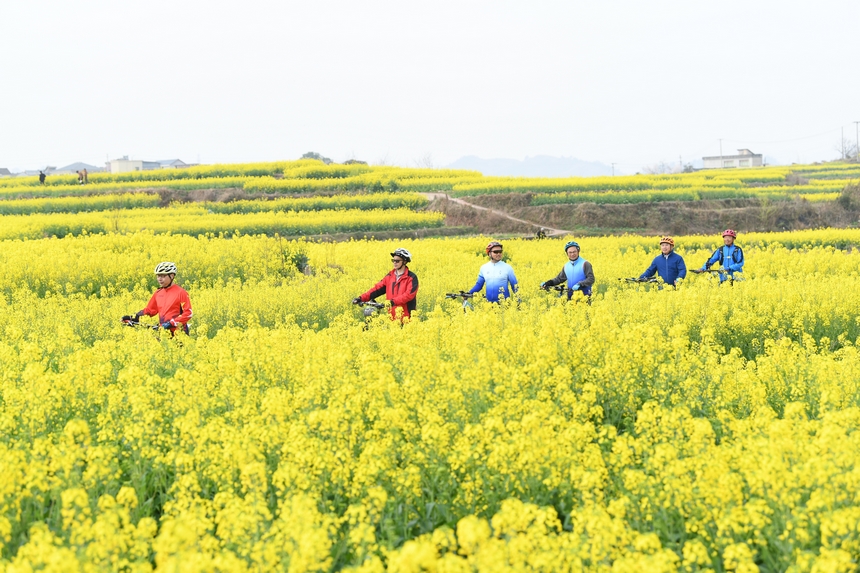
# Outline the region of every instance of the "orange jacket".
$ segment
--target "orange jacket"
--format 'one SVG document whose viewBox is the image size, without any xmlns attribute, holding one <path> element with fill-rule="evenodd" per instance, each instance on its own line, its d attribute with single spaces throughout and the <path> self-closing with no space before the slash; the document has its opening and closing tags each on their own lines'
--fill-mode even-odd
<svg viewBox="0 0 860 573">
<path fill-rule="evenodd" d="M 192 316 L 192 310 L 189 295 L 183 288 L 175 284 L 171 284 L 168 288 L 159 288 L 152 296 L 149 302 L 142 312 L 144 315 L 149 316 L 159 315 L 159 322 L 162 323 L 173 320 L 176 324 L 186 325 Z"/>
</svg>

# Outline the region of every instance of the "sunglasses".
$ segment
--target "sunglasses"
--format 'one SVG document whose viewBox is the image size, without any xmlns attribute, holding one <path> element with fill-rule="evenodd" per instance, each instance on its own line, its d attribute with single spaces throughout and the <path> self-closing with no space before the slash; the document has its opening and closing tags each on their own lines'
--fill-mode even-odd
<svg viewBox="0 0 860 573">
<path fill-rule="evenodd" d="M 500 249 L 496 250 L 491 250 L 490 252 L 493 254 L 501 254 L 502 252 L 502 250 Z"/>
<path fill-rule="evenodd" d="M 401 259 L 396 259 L 392 258 L 391 261 L 393 263 L 399 263 L 404 261 Z"/>
</svg>

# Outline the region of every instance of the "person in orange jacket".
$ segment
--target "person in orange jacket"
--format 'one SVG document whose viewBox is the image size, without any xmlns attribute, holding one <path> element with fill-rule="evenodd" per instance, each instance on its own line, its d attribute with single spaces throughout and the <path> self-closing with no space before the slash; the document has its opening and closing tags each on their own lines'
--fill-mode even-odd
<svg viewBox="0 0 860 573">
<path fill-rule="evenodd" d="M 410 252 L 402 247 L 391 253 L 393 268 L 388 274 L 371 289 L 353 300 L 353 303 L 368 302 L 376 297 L 384 295 L 391 303 L 390 313 L 393 320 L 398 318 L 398 309 L 400 309 L 400 318 L 408 318 L 416 308 L 416 297 L 419 285 L 418 277 L 406 266 L 412 259 Z"/>
<path fill-rule="evenodd" d="M 176 265 L 171 262 L 163 262 L 156 266 L 155 273 L 159 287 L 153 295 L 145 308 L 134 315 L 122 317 L 124 322 L 135 322 L 142 316 L 151 316 L 158 315 L 160 327 L 168 330 L 173 334 L 180 329 L 187 334 L 189 333 L 188 324 L 192 316 L 192 309 L 189 295 L 183 288 L 174 283 L 177 270 Z"/>
</svg>

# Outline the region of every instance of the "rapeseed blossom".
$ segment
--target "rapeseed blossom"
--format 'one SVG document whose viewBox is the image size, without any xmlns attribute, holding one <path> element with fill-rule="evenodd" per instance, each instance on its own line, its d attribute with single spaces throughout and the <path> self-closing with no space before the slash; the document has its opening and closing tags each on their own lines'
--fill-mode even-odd
<svg viewBox="0 0 860 573">
<path fill-rule="evenodd" d="M 706 276 L 690 277 L 676 290 L 627 285 L 616 279 L 640 273 L 656 248 L 648 237 L 593 238 L 581 243 L 598 276 L 591 305 L 554 297 L 537 288 L 563 261 L 562 240 L 504 242 L 522 287 L 520 304 L 492 305 L 478 299 L 468 312 L 443 296 L 473 283 L 487 238 L 410 240 L 396 243 L 411 250 L 421 283 L 415 319 L 402 326 L 379 316 L 366 322 L 349 301 L 386 271 L 392 242 L 354 241 L 334 245 L 263 236 L 107 234 L 1 243 L 0 260 L 7 271 L 0 314 L 0 570 L 382 571 L 852 571 L 860 559 L 860 324 L 858 230 L 744 235 L 745 280 L 722 285 Z M 118 319 L 143 304 L 153 288 L 150 271 L 159 260 L 175 260 L 196 307 L 191 336 L 171 338 L 121 326 Z M 689 261 L 703 261 L 717 245 L 713 237 L 678 237 L 678 250 Z"/>
</svg>

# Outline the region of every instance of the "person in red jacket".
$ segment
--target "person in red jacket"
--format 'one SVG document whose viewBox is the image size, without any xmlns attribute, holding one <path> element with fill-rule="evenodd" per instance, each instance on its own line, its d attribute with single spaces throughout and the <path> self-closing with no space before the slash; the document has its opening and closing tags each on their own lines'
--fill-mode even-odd
<svg viewBox="0 0 860 573">
<path fill-rule="evenodd" d="M 388 274 L 371 289 L 353 300 L 354 304 L 368 301 L 384 294 L 387 300 L 391 301 L 390 313 L 392 319 L 405 319 L 411 316 L 411 312 L 416 309 L 416 297 L 419 285 L 418 277 L 406 266 L 411 260 L 411 255 L 407 249 L 399 248 L 391 253 L 393 268 Z"/>
<path fill-rule="evenodd" d="M 159 287 L 153 295 L 145 308 L 132 317 L 123 317 L 123 321 L 135 320 L 141 316 L 151 316 L 158 315 L 161 328 L 168 329 L 173 335 L 179 328 L 187 334 L 189 333 L 188 324 L 192 316 L 192 310 L 189 296 L 186 290 L 173 282 L 177 271 L 176 265 L 171 262 L 162 262 L 156 267 L 155 272 Z"/>
</svg>

